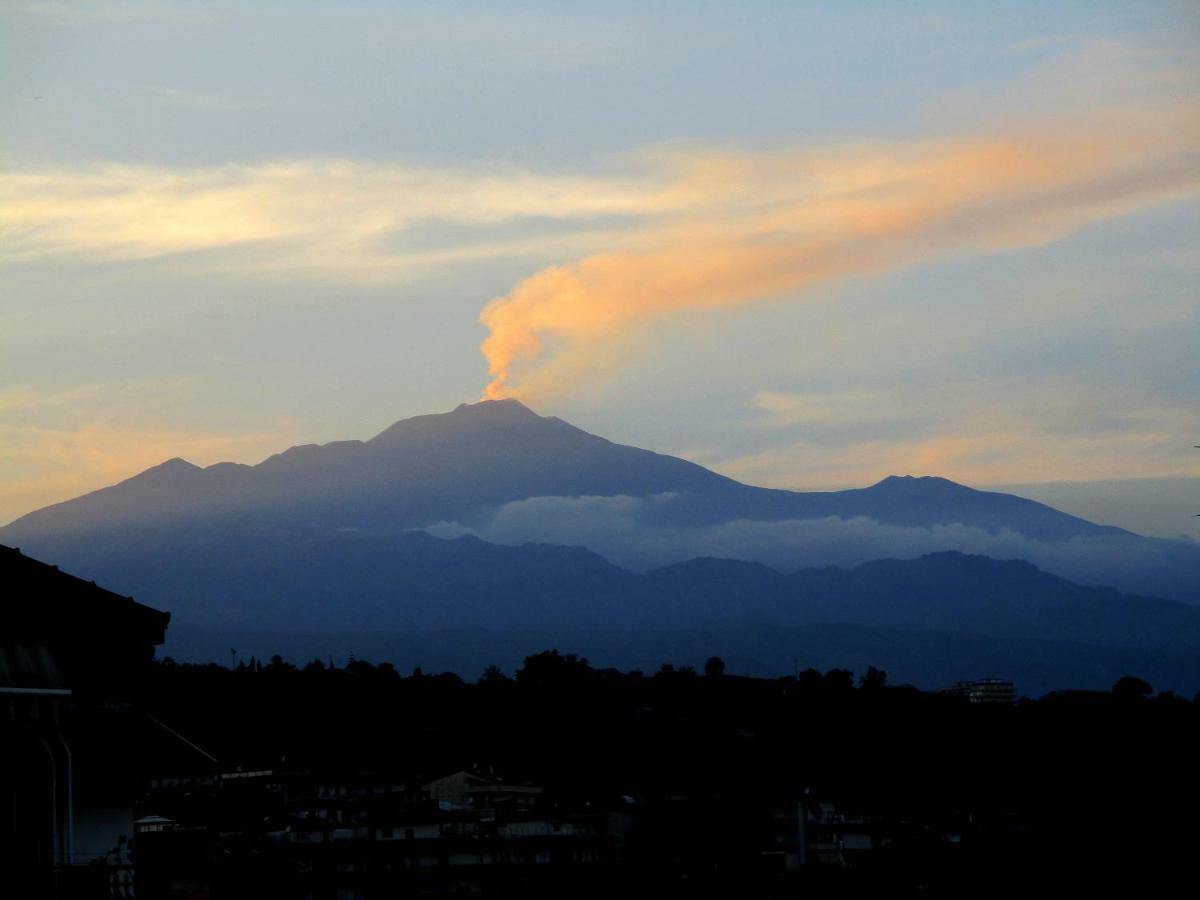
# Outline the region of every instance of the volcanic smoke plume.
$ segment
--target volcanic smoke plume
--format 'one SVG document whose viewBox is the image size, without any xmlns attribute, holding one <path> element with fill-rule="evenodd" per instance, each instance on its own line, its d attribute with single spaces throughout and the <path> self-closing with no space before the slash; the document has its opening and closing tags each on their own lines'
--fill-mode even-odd
<svg viewBox="0 0 1200 900">
<path fill-rule="evenodd" d="M 1200 117 L 1195 109 L 1174 103 L 1149 108 L 1110 110 L 1080 119 L 1044 121 L 1021 129 L 941 141 L 847 146 L 820 151 L 768 154 L 679 154 L 668 158 L 664 170 L 673 211 L 623 235 L 615 249 L 533 274 L 487 306 L 479 317 L 490 333 L 481 345 L 492 376 L 484 397 L 543 396 L 585 375 L 587 359 L 602 356 L 607 338 L 678 311 L 718 308 L 798 295 L 814 283 L 883 270 L 958 252 L 996 251 L 1053 240 L 1093 222 L 1198 189 Z"/>
</svg>

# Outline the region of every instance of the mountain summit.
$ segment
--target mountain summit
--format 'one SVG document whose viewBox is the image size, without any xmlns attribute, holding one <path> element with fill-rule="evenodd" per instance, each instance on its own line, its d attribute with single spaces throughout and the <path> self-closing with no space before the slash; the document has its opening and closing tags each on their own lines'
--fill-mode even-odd
<svg viewBox="0 0 1200 900">
<path fill-rule="evenodd" d="M 514 398 L 498 400 L 484 400 L 474 403 L 464 403 L 447 413 L 423 415 L 400 420 L 366 442 L 371 445 L 384 446 L 414 439 L 429 439 L 435 436 L 463 436 L 474 433 L 484 433 L 498 429 L 526 426 L 534 426 L 535 420 L 558 421 L 557 419 L 545 419 Z"/>
</svg>

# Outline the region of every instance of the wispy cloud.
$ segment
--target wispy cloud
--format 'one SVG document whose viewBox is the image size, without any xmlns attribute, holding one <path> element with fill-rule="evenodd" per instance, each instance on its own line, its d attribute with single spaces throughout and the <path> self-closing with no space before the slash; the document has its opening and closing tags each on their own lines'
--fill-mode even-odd
<svg viewBox="0 0 1200 900">
<path fill-rule="evenodd" d="M 198 4 L 181 4 L 150 0 L 63 0 L 35 0 L 35 2 L 9 2 L 0 4 L 0 13 L 9 17 L 52 26 L 66 27 L 111 24 L 118 25 L 146 22 L 180 25 L 195 25 L 211 23 L 215 17 L 212 11 L 199 8 Z"/>
<path fill-rule="evenodd" d="M 297 423 L 280 419 L 265 429 L 242 432 L 184 425 L 171 421 L 173 405 L 183 399 L 196 385 L 190 378 L 107 380 L 53 387 L 25 383 L 0 390 L 0 525 L 31 510 L 113 484 L 178 455 L 200 466 L 221 461 L 256 462 L 299 441 Z"/>
<path fill-rule="evenodd" d="M 574 175 L 464 167 L 447 168 L 336 160 L 304 160 L 190 169 L 104 164 L 81 170 L 11 171 L 0 175 L 0 263 L 127 262 L 205 251 L 193 263 L 206 268 L 347 280 L 403 281 L 413 269 L 483 259 L 583 254 L 577 263 L 544 269 L 486 307 L 480 318 L 490 332 L 483 346 L 494 379 L 488 393 L 542 398 L 594 379 L 613 365 L 632 329 L 680 313 L 801 295 L 811 285 L 957 253 L 1001 250 L 1049 241 L 1091 223 L 1195 192 L 1200 185 L 1200 115 L 1172 103 L 1027 125 L 1021 129 L 934 141 L 882 143 L 756 154 L 691 149 L 642 153 L 627 174 Z M 826 415 L 808 401 L 762 396 L 778 420 Z M 553 231 L 522 226 L 557 222 Z"/>
<path fill-rule="evenodd" d="M 251 433 L 215 433 L 161 425 L 119 426 L 98 422 L 71 427 L 54 428 L 10 424 L 0 420 L 0 468 L 9 476 L 0 482 L 0 523 L 4 523 L 26 512 L 113 484 L 170 458 L 183 457 L 200 466 L 226 460 L 256 462 L 294 441 L 291 435 L 275 431 Z"/>
<path fill-rule="evenodd" d="M 72 258 L 98 261 L 130 261 L 198 251 L 255 251 L 226 264 L 323 273 L 336 278 L 356 277 L 365 270 L 397 273 L 415 263 L 529 252 L 529 238 L 491 233 L 499 224 L 542 219 L 593 225 L 615 218 L 661 214 L 680 202 L 668 189 L 645 178 L 542 174 L 515 169 L 443 168 L 328 159 L 191 169 L 105 164 L 82 170 L 19 171 L 0 174 L 0 228 L 4 236 L 0 263 Z M 448 231 L 440 245 L 405 251 L 402 236 L 417 227 Z"/>
<path fill-rule="evenodd" d="M 621 565 L 636 569 L 647 569 L 705 556 L 756 561 L 788 572 L 802 567 L 833 565 L 850 566 L 881 558 L 910 558 L 950 549 L 1002 559 L 1028 559 L 1045 570 L 1082 583 L 1118 586 L 1134 592 L 1158 591 L 1164 596 L 1177 596 L 1200 561 L 1196 546 L 1188 541 L 1148 541 L 1122 534 L 1075 538 L 1064 541 L 1040 541 L 1007 529 L 993 531 L 957 523 L 920 527 L 889 524 L 865 517 L 775 520 L 737 519 L 710 525 L 690 526 L 671 521 L 670 508 L 678 499 L 669 494 L 650 497 L 611 496 L 537 497 L 502 505 L 483 523 L 471 528 L 457 522 L 440 522 L 428 527 L 431 534 L 451 538 L 470 533 L 494 543 L 517 545 L 535 541 L 585 546 Z"/>
<path fill-rule="evenodd" d="M 1073 121 L 1042 122 L 1001 134 L 982 134 L 934 142 L 879 144 L 771 155 L 685 155 L 677 161 L 680 177 L 673 190 L 696 201 L 692 220 L 664 223 L 653 236 L 639 235 L 642 246 L 619 248 L 537 273 L 488 306 L 480 318 L 490 332 L 482 347 L 493 378 L 486 395 L 544 396 L 574 383 L 556 361 L 636 326 L 684 311 L 721 308 L 798 294 L 813 285 L 959 253 L 999 251 L 1051 241 L 1090 224 L 1200 189 L 1200 118 L 1190 106 L 1166 109 L 1114 110 Z"/>
<path fill-rule="evenodd" d="M 480 317 L 490 333 L 482 346 L 492 378 L 485 395 L 538 398 L 578 389 L 615 339 L 643 325 L 691 312 L 800 296 L 814 286 L 960 254 L 1005 251 L 1054 241 L 1089 225 L 1200 191 L 1200 118 L 1194 100 L 1200 76 L 1194 45 L 1169 42 L 1153 47 L 1106 39 L 1073 37 L 1045 44 L 1046 53 L 1020 78 L 984 89 L 971 84 L 930 99 L 921 127 L 936 138 L 917 141 L 872 141 L 771 153 L 722 153 L 695 147 L 643 157 L 659 164 L 677 196 L 688 198 L 681 214 L 660 218 L 597 253 L 542 270 L 492 302 Z"/>
<path fill-rule="evenodd" d="M 901 421 L 912 418 L 913 410 L 909 405 L 899 405 L 891 392 L 881 388 L 843 390 L 835 392 L 787 393 L 767 391 L 758 392 L 751 398 L 751 406 L 764 415 L 757 423 L 765 427 L 775 429 L 799 426 L 823 426 L 852 423 L 860 425 L 873 425 L 883 421 Z"/>
<path fill-rule="evenodd" d="M 231 112 L 257 110 L 263 107 L 263 102 L 246 97 L 231 97 L 204 91 L 185 90 L 161 85 L 151 85 L 146 88 L 151 94 L 167 104 L 195 110 L 217 112 Z"/>
<path fill-rule="evenodd" d="M 1193 400 L 1065 379 L 1033 379 L 1020 383 L 979 381 L 968 383 L 843 390 L 800 394 L 758 393 L 750 403 L 759 416 L 750 423 L 789 433 L 791 438 L 759 452 L 730 457 L 714 452 L 693 455 L 696 461 L 746 482 L 775 487 L 866 485 L 891 474 L 942 475 L 969 484 L 1062 479 L 1092 480 L 1126 477 L 1200 476 L 1200 454 L 1189 453 L 1191 427 L 1200 415 L 1200 404 Z"/>
</svg>

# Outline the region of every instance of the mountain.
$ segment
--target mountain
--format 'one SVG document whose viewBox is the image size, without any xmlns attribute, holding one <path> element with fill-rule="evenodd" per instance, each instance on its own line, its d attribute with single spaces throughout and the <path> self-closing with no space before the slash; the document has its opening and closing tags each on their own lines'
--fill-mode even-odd
<svg viewBox="0 0 1200 900">
<path fill-rule="evenodd" d="M 1152 539 L 1078 518 L 1014 495 L 977 491 L 938 477 L 890 477 L 868 488 L 830 492 L 798 492 L 746 486 L 685 460 L 607 441 L 553 417 L 541 417 L 515 400 L 462 404 L 450 413 L 403 419 L 369 440 L 297 446 L 254 465 L 224 463 L 202 468 L 175 458 L 119 484 L 26 515 L 0 530 L 0 540 L 89 575 L 113 572 L 134 583 L 195 553 L 215 554 L 233 535 L 268 554 L 277 544 L 347 533 L 383 537 L 430 527 L 501 543 L 582 544 L 627 567 L 648 569 L 702 555 L 727 556 L 762 562 L 778 569 L 833 563 L 846 566 L 877 558 L 917 556 L 941 549 L 1025 559 L 1071 580 L 1194 602 L 1200 582 L 1200 546 Z M 346 578 L 366 579 L 369 562 Z"/>
<path fill-rule="evenodd" d="M 735 647 L 747 671 L 771 672 L 800 652 L 821 660 L 834 649 L 858 660 L 855 639 L 883 654 L 865 664 L 892 665 L 916 679 L 996 674 L 1031 678 L 1030 684 L 1104 687 L 1108 676 L 1134 670 L 1182 691 L 1200 688 L 1200 607 L 1149 597 L 1195 600 L 1200 577 L 1200 549 L 1191 543 L 1154 540 L 1077 518 L 1018 496 L 974 490 L 940 478 L 891 477 L 865 489 L 830 492 L 794 492 L 746 486 L 685 460 L 613 443 L 510 400 L 462 405 L 449 413 L 401 420 L 370 440 L 293 447 L 254 466 L 224 463 L 202 468 L 175 458 L 109 488 L 29 514 L 0 530 L 0 542 L 173 613 L 166 652 L 223 658 L 229 646 L 387 654 L 416 645 L 431 663 L 454 657 L 456 641 L 494 648 L 564 634 L 575 646 L 613 649 L 627 647 L 647 655 Z"/>
<path fill-rule="evenodd" d="M 518 647 L 530 653 L 552 646 L 590 654 L 601 664 L 644 665 L 670 660 L 700 665 L 699 650 L 730 657 L 745 671 L 781 675 L 793 665 L 877 665 L 928 688 L 959 678 L 998 675 L 1015 678 L 1028 692 L 1066 686 L 1106 688 L 1129 671 L 1189 695 L 1200 688 L 1200 607 L 1122 594 L 1110 589 L 1077 585 L 1018 562 L 947 552 L 909 560 L 881 560 L 849 569 L 830 567 L 785 573 L 737 560 L 698 559 L 641 574 L 619 568 L 586 549 L 547 545 L 495 546 L 471 537 L 447 540 L 412 531 L 398 536 L 338 535 L 253 542 L 235 534 L 223 545 L 178 547 L 170 567 L 156 569 L 137 559 L 114 563 L 111 578 L 127 574 L 121 588 L 174 612 L 164 653 L 199 659 L 223 658 L 231 645 L 244 653 L 357 656 L 472 672 L 494 661 L 508 661 Z"/>
<path fill-rule="evenodd" d="M 695 523 L 736 518 L 769 519 L 866 516 L 889 524 L 925 526 L 956 523 L 992 530 L 1006 528 L 1036 539 L 1051 540 L 1125 532 L 1089 522 L 1015 496 L 973 490 L 940 478 L 890 477 L 867 489 L 806 493 L 746 486 L 685 460 L 607 441 L 553 417 L 541 417 L 514 399 L 461 405 L 450 413 L 403 419 L 369 440 L 297 446 L 253 466 L 223 463 L 203 469 L 175 458 L 119 484 L 26 515 L 0 530 L 2 540 L 218 517 L 252 517 L 268 522 L 303 517 L 305 524 L 320 527 L 421 528 L 442 520 L 472 520 L 484 511 L 532 497 L 682 495 L 688 504 L 673 511 L 673 518 Z"/>
<path fill-rule="evenodd" d="M 515 400 L 463 404 L 448 414 L 419 416 L 398 422 L 370 440 L 296 446 L 253 466 L 223 463 L 202 469 L 174 459 L 119 484 L 24 516 L 2 530 L 4 538 L 67 534 L 95 529 L 231 517 L 320 527 L 419 528 L 441 520 L 468 518 L 475 512 L 532 496 L 637 495 L 674 491 L 707 495 L 748 490 L 735 482 L 680 459 L 610 443 L 555 418 L 539 416 Z"/>
</svg>

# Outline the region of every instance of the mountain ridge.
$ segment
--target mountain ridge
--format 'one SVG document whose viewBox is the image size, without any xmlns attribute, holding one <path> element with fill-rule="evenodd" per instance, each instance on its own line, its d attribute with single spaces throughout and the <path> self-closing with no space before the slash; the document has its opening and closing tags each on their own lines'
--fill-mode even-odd
<svg viewBox="0 0 1200 900">
<path fill-rule="evenodd" d="M 355 470 L 367 487 L 405 476 L 404 462 L 429 463 L 430 452 L 441 454 L 447 442 L 469 440 L 454 449 L 489 450 L 529 452 L 531 442 L 544 457 L 548 451 L 567 450 L 577 465 L 598 468 L 596 455 L 606 454 L 602 484 L 584 485 L 579 479 L 559 478 L 557 488 L 488 498 L 479 504 L 501 503 L 533 496 L 600 496 L 701 490 L 727 502 L 732 494 L 758 514 L 777 519 L 791 512 L 802 518 L 876 513 L 899 500 L 950 498 L 961 507 L 964 498 L 1011 498 L 1000 502 L 1046 520 L 1021 532 L 1037 538 L 1078 534 L 1125 533 L 1122 529 L 1091 523 L 1023 498 L 972 489 L 937 476 L 889 476 L 866 488 L 826 492 L 787 491 L 746 485 L 686 460 L 605 440 L 554 417 L 542 417 L 515 399 L 461 404 L 452 412 L 403 418 L 369 439 L 295 445 L 252 465 L 223 462 L 200 468 L 177 456 L 116 484 L 26 514 L 0 528 L 0 539 L 39 530 L 60 531 L 81 527 L 71 522 L 69 513 L 78 512 L 83 522 L 126 522 L 127 504 L 91 513 L 85 506 L 141 490 L 194 491 L 189 497 L 171 496 L 171 508 L 155 510 L 154 497 L 147 497 L 146 515 L 203 513 L 224 503 L 241 510 L 294 500 L 297 480 L 307 488 L 301 495 L 323 496 L 314 486 L 313 466 L 326 465 L 323 475 L 329 477 L 329 467 Z M 610 471 L 625 464 L 656 469 L 640 479 Z M 396 523 L 408 527 L 423 527 L 434 522 L 412 520 Z M 397 450 L 418 457 L 414 460 L 394 459 Z M 245 489 L 258 487 L 260 496 L 246 495 Z M 471 512 L 460 505 L 453 512 Z"/>
<path fill-rule="evenodd" d="M 80 571 L 111 572 L 114 559 L 155 571 L 171 565 L 174 554 L 187 545 L 223 547 L 230 533 L 267 552 L 277 544 L 348 531 L 379 537 L 427 528 L 439 534 L 474 534 L 496 544 L 579 544 L 627 568 L 644 571 L 710 554 L 765 563 L 778 569 L 857 563 L 885 557 L 915 557 L 934 550 L 959 550 L 1028 559 L 1047 571 L 1083 584 L 1111 585 L 1129 593 L 1200 602 L 1200 546 L 1148 538 L 1071 516 L 1025 498 L 967 487 L 937 476 L 890 476 L 866 488 L 824 492 L 785 491 L 746 485 L 686 460 L 609 441 L 557 418 L 541 416 L 514 399 L 461 405 L 449 412 L 402 419 L 367 439 L 296 445 L 252 465 L 217 463 L 202 469 L 176 457 L 110 487 L 30 513 L 0 529 L 0 543 L 16 545 Z M 366 577 L 347 570 L 346 580 Z"/>
<path fill-rule="evenodd" d="M 86 573 L 111 588 L 172 612 L 172 633 L 164 653 L 179 654 L 172 644 L 215 659 L 231 644 L 205 643 L 204 634 L 247 635 L 275 635 L 280 646 L 292 646 L 290 635 L 371 634 L 371 648 L 407 645 L 415 635 L 476 629 L 497 634 L 557 631 L 565 648 L 601 632 L 620 631 L 651 647 L 655 633 L 664 655 L 685 632 L 704 632 L 712 645 L 721 633 L 754 633 L 771 665 L 786 657 L 785 638 L 789 633 L 815 635 L 822 629 L 864 629 L 894 648 L 921 646 L 963 663 L 960 647 L 985 640 L 1002 676 L 1032 677 L 1022 650 L 1043 642 L 1041 667 L 1052 646 L 1078 654 L 1053 663 L 1059 673 L 1078 672 L 1077 680 L 1050 686 L 1091 684 L 1133 661 L 1171 676 L 1165 686 L 1190 693 L 1200 688 L 1200 607 L 1074 584 L 1019 560 L 1001 560 L 950 551 L 908 560 L 877 560 L 851 568 L 823 567 L 784 573 L 741 560 L 695 559 L 642 574 L 626 571 L 585 548 L 540 544 L 505 547 L 467 536 L 448 540 L 412 531 L 392 538 L 346 533 L 252 545 L 236 533 L 222 546 L 185 545 L 172 549 L 173 567 L 157 570 L 129 559 L 113 560 L 106 571 Z M 923 665 L 932 672 L 942 665 L 932 657 Z M 362 573 L 348 582 L 345 572 Z"/>
</svg>

